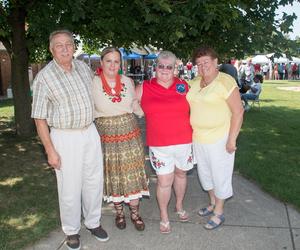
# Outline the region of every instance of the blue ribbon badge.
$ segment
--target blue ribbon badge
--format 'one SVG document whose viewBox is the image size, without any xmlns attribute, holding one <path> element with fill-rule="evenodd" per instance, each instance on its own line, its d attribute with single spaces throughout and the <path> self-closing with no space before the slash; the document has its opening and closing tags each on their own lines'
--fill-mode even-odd
<svg viewBox="0 0 300 250">
<path fill-rule="evenodd" d="M 177 83 L 179 84 L 176 84 L 176 92 L 180 94 L 182 94 L 186 93 L 186 88 L 185 84 L 181 83 Z"/>
</svg>

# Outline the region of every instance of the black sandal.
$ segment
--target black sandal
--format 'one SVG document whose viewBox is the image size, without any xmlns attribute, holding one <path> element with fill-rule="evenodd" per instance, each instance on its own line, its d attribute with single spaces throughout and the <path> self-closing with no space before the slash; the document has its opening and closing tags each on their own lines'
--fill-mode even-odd
<svg viewBox="0 0 300 250">
<path fill-rule="evenodd" d="M 139 205 L 130 205 L 131 216 L 131 220 L 134 225 L 136 229 L 136 230 L 141 231 L 143 231 L 145 229 L 145 225 L 142 219 L 139 215 Z"/>
<path fill-rule="evenodd" d="M 118 228 L 122 230 L 126 228 L 126 224 L 125 215 L 123 209 L 123 203 L 114 203 L 115 211 L 116 209 L 116 214 L 115 223 L 117 227 Z"/>
</svg>

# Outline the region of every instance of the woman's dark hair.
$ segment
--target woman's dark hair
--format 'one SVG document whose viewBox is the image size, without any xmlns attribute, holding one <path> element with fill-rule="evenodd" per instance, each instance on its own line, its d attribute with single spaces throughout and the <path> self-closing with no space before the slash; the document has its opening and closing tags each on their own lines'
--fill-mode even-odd
<svg viewBox="0 0 300 250">
<path fill-rule="evenodd" d="M 114 47 L 107 47 L 103 49 L 101 53 L 101 60 L 103 60 L 103 59 L 108 53 L 115 52 L 119 53 L 120 57 L 121 62 L 122 61 L 122 57 L 121 53 L 118 48 Z"/>
<path fill-rule="evenodd" d="M 196 49 L 193 54 L 193 64 L 196 64 L 196 59 L 201 57 L 204 56 L 209 56 L 213 59 L 219 58 L 218 57 L 218 56 L 215 50 L 212 48 L 208 46 L 204 45 L 205 46 L 202 46 Z"/>
</svg>

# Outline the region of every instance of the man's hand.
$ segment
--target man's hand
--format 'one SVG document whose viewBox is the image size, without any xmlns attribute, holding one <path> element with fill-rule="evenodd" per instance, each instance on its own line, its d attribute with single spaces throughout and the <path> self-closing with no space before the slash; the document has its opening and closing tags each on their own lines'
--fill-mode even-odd
<svg viewBox="0 0 300 250">
<path fill-rule="evenodd" d="M 54 150 L 53 150 L 49 152 L 47 152 L 48 164 L 55 169 L 59 170 L 61 166 L 61 162 L 59 154 Z"/>
<path fill-rule="evenodd" d="M 48 164 L 55 169 L 59 170 L 61 166 L 61 161 L 60 156 L 55 149 L 55 148 L 50 137 L 50 135 L 48 125 L 46 119 L 35 119 L 35 121 L 37 129 L 38 134 L 42 142 L 46 152 L 48 161 Z"/>
</svg>

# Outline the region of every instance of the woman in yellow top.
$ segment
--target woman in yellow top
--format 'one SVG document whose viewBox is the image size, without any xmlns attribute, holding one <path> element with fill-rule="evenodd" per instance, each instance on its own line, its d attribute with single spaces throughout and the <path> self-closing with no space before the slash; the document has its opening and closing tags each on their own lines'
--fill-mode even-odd
<svg viewBox="0 0 300 250">
<path fill-rule="evenodd" d="M 194 152 L 197 163 L 198 173 L 202 187 L 208 192 L 210 200 L 210 204 L 206 207 L 199 210 L 199 216 L 205 216 L 212 215 L 204 227 L 207 229 L 214 229 L 221 225 L 225 219 L 223 211 L 224 209 L 224 201 L 228 198 L 232 196 L 232 178 L 235 152 L 237 148 L 236 142 L 243 120 L 243 108 L 238 88 L 234 79 L 230 76 L 217 70 L 218 61 L 216 52 L 211 47 L 199 47 L 194 54 L 194 61 L 198 68 L 198 77 L 190 82 L 191 88 L 187 95 L 187 99 L 190 105 L 191 114 L 190 119 L 193 130 L 193 140 Z"/>
</svg>

